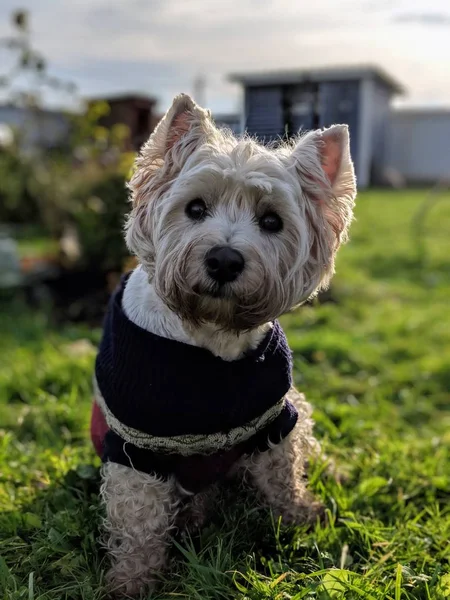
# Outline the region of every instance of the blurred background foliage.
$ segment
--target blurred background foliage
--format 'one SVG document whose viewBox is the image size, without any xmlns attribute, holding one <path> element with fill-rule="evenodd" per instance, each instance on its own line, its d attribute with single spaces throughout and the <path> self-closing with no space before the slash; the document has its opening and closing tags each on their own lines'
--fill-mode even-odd
<svg viewBox="0 0 450 600">
<path fill-rule="evenodd" d="M 122 228 L 124 215 L 128 208 L 125 182 L 134 160 L 134 153 L 125 151 L 126 127 L 118 124 L 110 129 L 97 125 L 98 119 L 109 109 L 106 103 L 91 105 L 85 114 L 71 116 L 72 131 L 66 147 L 49 152 L 33 152 L 30 156 L 22 152 L 18 139 L 0 149 L 0 222 L 16 225 L 33 224 L 42 236 L 47 236 L 60 242 L 60 249 L 67 264 L 80 267 L 105 257 L 105 265 L 98 264 L 99 268 L 119 268 L 126 253 L 123 244 Z M 74 241 L 72 253 L 66 251 L 64 241 L 67 237 L 69 231 Z"/>
<path fill-rule="evenodd" d="M 109 105 L 104 101 L 91 103 L 75 112 L 66 114 L 70 124 L 69 133 L 63 144 L 56 148 L 26 148 L 22 142 L 24 131 L 14 130 L 0 138 L 0 223 L 7 224 L 18 239 L 27 238 L 26 248 L 31 248 L 29 232 L 34 231 L 34 238 L 53 240 L 53 244 L 36 243 L 36 247 L 52 248 L 53 257 L 62 267 L 71 269 L 94 268 L 99 271 L 121 270 L 126 253 L 122 233 L 124 215 L 128 209 L 125 183 L 134 159 L 134 153 L 127 150 L 128 129 L 125 125 L 117 124 L 107 129 L 98 123 L 110 110 Z M 30 115 L 30 126 L 37 126 L 42 117 L 41 92 L 43 86 L 48 86 L 63 93 L 76 97 L 76 87 L 49 74 L 46 59 L 30 44 L 28 12 L 18 11 L 13 14 L 14 35 L 0 41 L 15 57 L 13 69 L 0 77 L 0 84 L 11 105 L 27 107 Z M 27 79 L 26 92 L 17 90 L 15 81 Z"/>
</svg>

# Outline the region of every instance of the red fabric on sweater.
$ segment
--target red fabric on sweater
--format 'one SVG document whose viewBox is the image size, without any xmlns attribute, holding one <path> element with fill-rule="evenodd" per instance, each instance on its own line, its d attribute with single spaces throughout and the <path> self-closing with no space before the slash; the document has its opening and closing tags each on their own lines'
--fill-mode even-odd
<svg viewBox="0 0 450 600">
<path fill-rule="evenodd" d="M 104 416 L 101 410 L 97 404 L 94 399 L 91 417 L 91 425 L 90 429 L 91 437 L 92 442 L 99 457 L 102 457 L 104 450 L 104 440 L 105 436 L 109 429 Z"/>
</svg>

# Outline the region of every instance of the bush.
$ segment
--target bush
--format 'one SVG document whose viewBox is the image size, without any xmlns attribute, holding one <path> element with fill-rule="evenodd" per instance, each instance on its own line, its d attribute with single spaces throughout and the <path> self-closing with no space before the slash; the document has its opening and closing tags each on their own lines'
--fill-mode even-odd
<svg viewBox="0 0 450 600">
<path fill-rule="evenodd" d="M 123 232 L 124 216 L 128 210 L 126 183 L 125 177 L 119 173 L 113 173 L 106 176 L 101 180 L 81 191 L 82 197 L 78 202 L 76 210 L 71 216 L 71 223 L 75 228 L 81 252 L 77 267 L 103 271 L 120 271 L 128 254 L 124 241 Z"/>
<path fill-rule="evenodd" d="M 39 202 L 33 190 L 33 167 L 22 157 L 13 148 L 0 148 L 0 222 L 4 222 L 17 224 L 30 223 L 35 223 L 40 220 Z"/>
<path fill-rule="evenodd" d="M 85 113 L 73 116 L 71 120 L 71 134 L 67 147 L 46 151 L 36 149 L 31 156 L 19 151 L 20 146 L 17 139 L 8 148 L 0 149 L 0 222 L 16 224 L 33 224 L 61 246 L 60 258 L 63 266 L 69 269 L 99 271 L 121 270 L 127 253 L 123 238 L 124 216 L 128 210 L 127 201 L 126 180 L 134 159 L 134 153 L 126 152 L 127 128 L 119 123 L 108 129 L 98 126 L 98 120 L 109 108 L 103 102 L 89 107 Z"/>
</svg>

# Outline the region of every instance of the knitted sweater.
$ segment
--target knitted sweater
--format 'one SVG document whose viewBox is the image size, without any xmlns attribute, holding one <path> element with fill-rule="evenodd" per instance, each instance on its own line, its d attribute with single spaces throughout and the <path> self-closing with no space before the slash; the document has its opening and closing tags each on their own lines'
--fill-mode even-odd
<svg viewBox="0 0 450 600">
<path fill-rule="evenodd" d="M 239 457 L 256 450 L 263 451 L 283 438 L 291 431 L 297 420 L 297 411 L 284 397 L 291 385 L 291 353 L 280 325 L 276 322 L 257 348 L 236 361 L 225 361 L 204 349 L 158 336 L 142 329 L 129 320 L 122 309 L 122 300 L 128 274 L 111 298 L 105 320 L 103 335 L 96 361 L 95 380 L 97 402 L 109 428 L 103 440 L 103 460 L 116 462 L 165 477 L 174 474 L 183 487 L 194 492 L 224 475 Z"/>
</svg>

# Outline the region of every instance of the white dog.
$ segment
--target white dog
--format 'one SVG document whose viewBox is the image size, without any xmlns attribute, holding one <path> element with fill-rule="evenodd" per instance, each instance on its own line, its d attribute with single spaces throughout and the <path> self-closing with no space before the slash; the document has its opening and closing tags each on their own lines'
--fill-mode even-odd
<svg viewBox="0 0 450 600">
<path fill-rule="evenodd" d="M 209 112 L 196 105 L 187 95 L 179 95 L 141 152 L 130 184 L 133 206 L 126 227 L 127 246 L 139 258 L 140 266 L 125 278 L 110 302 L 96 368 L 92 436 L 104 462 L 101 492 L 106 512 L 106 544 L 111 560 L 110 585 L 121 594 L 139 594 L 141 589 L 153 585 L 166 563 L 171 531 L 187 519 L 200 524 L 207 511 L 208 498 L 214 483 L 227 477 L 243 477 L 255 487 L 262 501 L 288 522 L 304 522 L 316 518 L 321 508 L 306 489 L 305 462 L 318 445 L 313 436 L 310 405 L 291 385 L 291 355 L 277 318 L 314 295 L 330 282 L 339 245 L 346 240 L 356 193 L 347 126 L 339 125 L 309 133 L 270 150 L 249 138 L 238 139 L 215 127 Z"/>
</svg>

